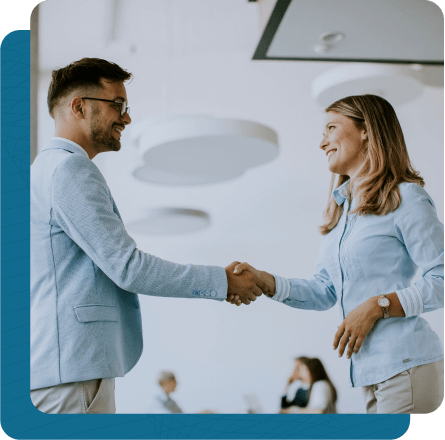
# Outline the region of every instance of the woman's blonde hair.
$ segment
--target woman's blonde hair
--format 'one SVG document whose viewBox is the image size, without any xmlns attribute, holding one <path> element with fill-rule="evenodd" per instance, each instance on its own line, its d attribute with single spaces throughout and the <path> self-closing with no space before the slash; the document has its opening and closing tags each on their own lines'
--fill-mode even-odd
<svg viewBox="0 0 445 440">
<path fill-rule="evenodd" d="M 363 151 L 364 159 L 362 165 L 354 176 L 351 196 L 357 199 L 357 205 L 352 213 L 381 215 L 385 215 L 397 209 L 401 202 L 401 196 L 397 185 L 402 182 L 412 182 L 424 187 L 424 180 L 413 167 L 410 161 L 401 127 L 393 107 L 383 98 L 373 95 L 359 95 L 357 96 L 350 96 L 335 102 L 325 109 L 326 112 L 335 112 L 351 118 L 359 129 L 365 129 L 367 133 L 367 139 Z M 325 214 L 325 222 L 320 228 L 322 235 L 328 234 L 337 224 L 343 212 L 343 205 L 338 206 L 332 194 L 333 189 L 338 187 L 348 180 L 349 176 L 332 174 L 329 199 Z"/>
</svg>

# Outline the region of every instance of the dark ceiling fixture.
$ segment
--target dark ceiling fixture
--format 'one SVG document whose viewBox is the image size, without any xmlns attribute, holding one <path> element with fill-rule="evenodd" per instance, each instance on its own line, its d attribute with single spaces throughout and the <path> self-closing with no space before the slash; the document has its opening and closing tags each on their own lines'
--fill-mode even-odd
<svg viewBox="0 0 445 440">
<path fill-rule="evenodd" d="M 432 2 L 406 0 L 397 2 L 396 6 L 389 3 L 364 0 L 352 0 L 348 2 L 341 2 L 314 0 L 310 2 L 299 0 L 277 0 L 252 59 L 255 60 L 276 60 L 354 62 L 398 64 L 420 64 L 434 66 L 443 66 L 443 15 L 433 8 L 440 8 Z M 320 42 L 318 33 L 312 37 L 311 33 L 322 26 L 323 16 L 327 27 L 335 28 L 323 30 L 325 36 L 342 34 L 346 38 L 342 41 L 326 38 Z M 318 11 L 312 21 L 311 9 L 316 3 Z M 372 31 L 369 27 L 369 12 L 373 13 Z M 363 43 L 363 51 L 357 50 L 358 42 Z M 432 58 L 426 59 L 430 54 L 424 55 L 427 47 Z M 363 26 L 356 25 L 362 18 Z M 400 48 L 406 48 L 403 54 L 399 52 Z"/>
</svg>

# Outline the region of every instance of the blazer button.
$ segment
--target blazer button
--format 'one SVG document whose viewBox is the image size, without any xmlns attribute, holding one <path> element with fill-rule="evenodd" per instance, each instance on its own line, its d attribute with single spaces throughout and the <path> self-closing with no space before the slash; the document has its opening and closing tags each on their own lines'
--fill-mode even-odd
<svg viewBox="0 0 445 440">
<path fill-rule="evenodd" d="M 199 294 L 201 295 L 199 296 L 204 296 L 204 292 L 202 291 L 201 290 Z"/>
<path fill-rule="evenodd" d="M 212 296 L 210 297 L 215 297 L 216 296 L 216 292 L 215 291 L 211 291 L 210 295 Z"/>
</svg>

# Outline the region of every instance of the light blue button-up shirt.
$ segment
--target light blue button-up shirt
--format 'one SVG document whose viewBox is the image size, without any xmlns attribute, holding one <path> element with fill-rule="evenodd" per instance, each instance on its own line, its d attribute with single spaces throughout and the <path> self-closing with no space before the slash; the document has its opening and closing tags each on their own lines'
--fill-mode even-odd
<svg viewBox="0 0 445 440">
<path fill-rule="evenodd" d="M 274 275 L 276 280 L 276 292 L 273 299 L 292 307 L 311 310 L 325 310 L 331 308 L 338 301 L 343 318 L 369 297 L 396 292 L 406 315 L 406 317 L 379 319 L 364 341 L 359 352 L 350 359 L 350 385 L 355 387 L 376 384 L 412 367 L 433 362 L 443 358 L 443 347 L 438 337 L 420 314 L 444 307 L 444 242 L 443 225 L 438 219 L 434 203 L 426 191 L 417 184 L 403 183 L 399 185 L 402 201 L 399 207 L 393 212 L 384 216 L 347 214 L 355 208 L 354 199 L 351 206 L 347 196 L 349 184 L 348 180 L 333 192 L 338 205 L 344 205 L 343 214 L 335 228 L 323 237 L 320 254 L 313 277 L 309 280 L 284 278 Z M 411 282 L 419 267 L 423 270 L 423 277 L 413 285 Z"/>
</svg>

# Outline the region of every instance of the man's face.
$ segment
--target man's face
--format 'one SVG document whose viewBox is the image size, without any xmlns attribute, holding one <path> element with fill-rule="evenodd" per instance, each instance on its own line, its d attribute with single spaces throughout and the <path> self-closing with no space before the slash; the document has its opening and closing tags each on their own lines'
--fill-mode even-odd
<svg viewBox="0 0 445 440">
<path fill-rule="evenodd" d="M 120 139 L 121 137 L 121 131 L 125 129 L 125 126 L 131 123 L 131 117 L 126 113 L 123 117 L 120 115 L 121 105 L 109 102 L 88 100 L 88 102 L 91 107 L 89 126 L 90 130 L 89 134 L 90 138 L 98 152 L 113 151 L 119 151 L 121 147 Z M 125 86 L 122 82 L 109 82 L 102 80 L 103 88 L 93 97 L 115 101 L 127 101 L 128 104 Z"/>
<path fill-rule="evenodd" d="M 174 379 L 167 379 L 163 381 L 161 386 L 167 394 L 171 393 L 171 392 L 175 391 L 177 384 L 176 380 Z"/>
</svg>

